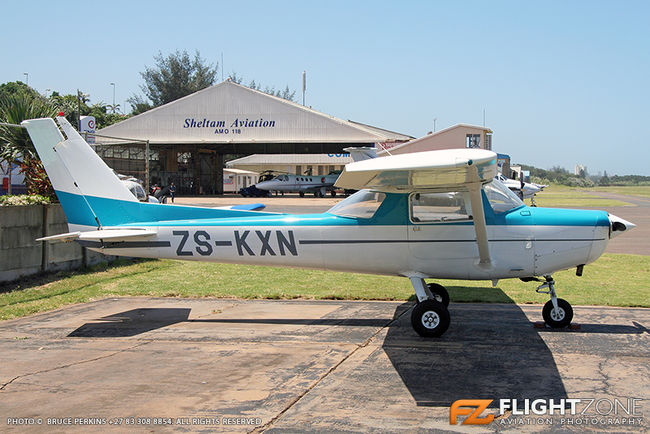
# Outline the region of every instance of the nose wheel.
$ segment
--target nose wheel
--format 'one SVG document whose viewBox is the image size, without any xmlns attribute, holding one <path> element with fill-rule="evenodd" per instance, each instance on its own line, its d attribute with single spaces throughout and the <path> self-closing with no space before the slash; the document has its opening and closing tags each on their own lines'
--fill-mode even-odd
<svg viewBox="0 0 650 434">
<path fill-rule="evenodd" d="M 570 303 L 563 299 L 557 298 L 554 287 L 554 281 L 551 275 L 545 276 L 546 281 L 537 288 L 536 292 L 545 294 L 549 294 L 551 299 L 545 304 L 542 311 L 542 315 L 545 323 L 552 328 L 560 328 L 567 327 L 571 322 L 573 318 L 573 311 Z"/>
</svg>

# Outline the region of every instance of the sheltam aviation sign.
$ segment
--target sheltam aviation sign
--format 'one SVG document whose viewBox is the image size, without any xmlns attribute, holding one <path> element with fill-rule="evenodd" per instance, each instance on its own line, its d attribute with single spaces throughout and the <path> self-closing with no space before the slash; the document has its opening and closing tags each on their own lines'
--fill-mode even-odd
<svg viewBox="0 0 650 434">
<path fill-rule="evenodd" d="M 205 128 L 214 130 L 214 134 L 226 135 L 229 134 L 240 134 L 248 128 L 260 128 L 264 129 L 269 128 L 275 128 L 276 124 L 276 120 L 269 120 L 262 118 L 255 119 L 243 118 L 244 119 L 236 118 L 232 121 L 207 119 L 207 118 L 200 119 L 190 118 L 186 118 L 184 121 L 183 128 L 188 129 L 201 129 Z"/>
</svg>

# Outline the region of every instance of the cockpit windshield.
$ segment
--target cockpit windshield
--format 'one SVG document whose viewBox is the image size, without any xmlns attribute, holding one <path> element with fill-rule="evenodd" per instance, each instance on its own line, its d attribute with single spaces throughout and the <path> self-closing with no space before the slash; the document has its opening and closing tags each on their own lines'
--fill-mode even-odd
<svg viewBox="0 0 650 434">
<path fill-rule="evenodd" d="M 360 190 L 331 208 L 328 213 L 344 217 L 367 218 L 372 218 L 377 210 L 384 200 L 386 196 L 384 193 L 369 191 L 371 190 Z"/>
<path fill-rule="evenodd" d="M 484 190 L 494 212 L 497 213 L 502 213 L 525 205 L 523 201 L 500 181 L 496 179 L 484 185 Z"/>
<path fill-rule="evenodd" d="M 143 187 L 138 183 L 134 181 L 126 180 L 128 181 L 123 181 L 123 182 L 127 187 L 132 194 L 140 201 L 146 201 L 148 200 L 148 196 L 145 191 Z"/>
</svg>

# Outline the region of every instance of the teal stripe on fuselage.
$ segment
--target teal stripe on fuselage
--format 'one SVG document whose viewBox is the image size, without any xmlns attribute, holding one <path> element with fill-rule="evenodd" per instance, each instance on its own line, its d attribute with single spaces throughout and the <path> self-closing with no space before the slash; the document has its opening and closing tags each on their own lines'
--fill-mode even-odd
<svg viewBox="0 0 650 434">
<path fill-rule="evenodd" d="M 83 196 L 66 192 L 56 191 L 57 196 L 63 207 L 68 223 L 91 226 L 97 226 L 94 216 L 89 208 L 88 203 L 98 217 L 102 226 L 115 226 L 138 222 L 154 223 L 161 221 L 197 219 L 220 219 L 233 217 L 264 216 L 278 216 L 277 213 L 254 211 L 228 210 L 188 206 L 156 204 L 157 203 L 133 202 L 89 196 Z"/>
<path fill-rule="evenodd" d="M 379 225 L 383 226 L 412 225 L 408 217 L 408 194 L 387 194 L 386 198 L 373 217 L 369 219 L 338 216 L 326 213 L 297 215 L 250 211 L 227 210 L 187 206 L 169 205 L 125 201 L 87 196 L 86 199 L 97 215 L 103 226 L 248 226 L 366 226 Z M 487 225 L 588 226 L 610 226 L 608 214 L 603 211 L 541 208 L 523 206 L 504 213 L 495 214 L 484 195 L 483 199 Z M 94 218 L 83 197 L 79 195 L 56 191 L 69 223 L 81 225 L 96 226 Z M 430 223 L 448 225 L 472 225 L 471 221 L 460 222 Z"/>
</svg>

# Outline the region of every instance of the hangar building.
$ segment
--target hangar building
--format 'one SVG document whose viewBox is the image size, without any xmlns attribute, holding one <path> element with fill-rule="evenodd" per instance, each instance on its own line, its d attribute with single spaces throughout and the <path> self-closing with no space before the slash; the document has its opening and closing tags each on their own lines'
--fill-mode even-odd
<svg viewBox="0 0 650 434">
<path fill-rule="evenodd" d="M 340 154 L 346 146 L 374 146 L 391 147 L 413 139 L 413 137 L 355 122 L 342 120 L 292 102 L 254 90 L 227 80 L 218 84 L 97 131 L 96 151 L 109 166 L 121 173 L 132 175 L 153 183 L 166 184 L 175 181 L 179 194 L 223 194 L 223 175 L 224 161 L 251 154 Z M 150 157 L 145 160 L 146 152 Z"/>
</svg>

